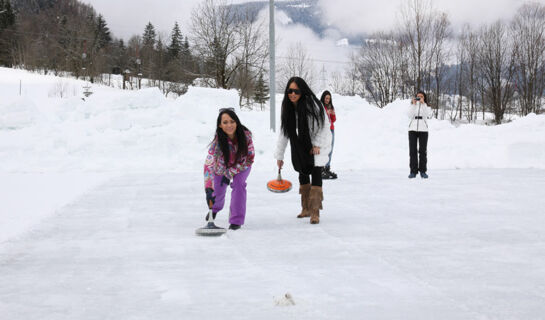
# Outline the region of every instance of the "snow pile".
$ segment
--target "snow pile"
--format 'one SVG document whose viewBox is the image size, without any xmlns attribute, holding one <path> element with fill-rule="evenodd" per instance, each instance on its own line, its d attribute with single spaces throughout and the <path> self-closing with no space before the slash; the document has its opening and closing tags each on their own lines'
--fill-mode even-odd
<svg viewBox="0 0 545 320">
<path fill-rule="evenodd" d="M 175 100 L 165 98 L 156 87 L 137 91 L 125 91 L 93 85 L 94 94 L 85 100 L 80 97 L 50 97 L 48 89 L 59 82 L 59 78 L 25 73 L 17 70 L 0 69 L 0 82 L 6 84 L 1 90 L 4 98 L 0 103 L 0 154 L 3 172 L 125 172 L 200 171 L 208 143 L 213 137 L 218 109 L 222 107 L 237 107 L 239 98 L 237 91 L 190 87 L 188 93 Z M 497 126 L 462 125 L 456 128 L 447 121 L 429 120 L 431 128 L 428 151 L 430 171 L 443 168 L 545 168 L 545 116 L 531 115 L 508 124 Z M 405 110 L 409 101 L 397 101 L 380 110 L 358 97 L 345 97 L 333 95 L 337 113 L 336 133 L 332 167 L 338 170 L 356 170 L 374 168 L 408 168 L 407 118 Z M 243 123 L 253 131 L 257 156 L 254 170 L 274 170 L 275 163 L 273 156 L 277 135 L 269 130 L 269 111 L 243 111 L 236 109 Z M 24 95 L 18 96 L 18 76 L 23 79 Z M 69 86 L 82 86 L 85 82 L 65 79 Z M 279 126 L 280 106 L 277 105 L 277 129 Z M 27 88 L 25 83 L 31 83 L 32 89 Z M 278 94 L 278 105 L 283 100 Z"/>
<path fill-rule="evenodd" d="M 39 112 L 32 100 L 24 98 L 20 98 L 10 103 L 0 105 L 0 130 L 12 130 L 19 129 L 33 125 L 39 117 Z"/>
<path fill-rule="evenodd" d="M 429 120 L 430 129 L 428 146 L 429 170 L 437 169 L 468 168 L 545 168 L 545 116 L 531 115 L 507 124 L 496 126 L 462 125 L 458 127 L 451 125 L 449 121 Z M 334 159 L 335 167 L 360 169 L 371 168 L 408 168 L 408 120 L 405 112 L 409 101 L 397 101 L 387 106 L 382 110 L 367 105 L 358 98 L 333 96 L 337 111 L 337 116 Z"/>
</svg>

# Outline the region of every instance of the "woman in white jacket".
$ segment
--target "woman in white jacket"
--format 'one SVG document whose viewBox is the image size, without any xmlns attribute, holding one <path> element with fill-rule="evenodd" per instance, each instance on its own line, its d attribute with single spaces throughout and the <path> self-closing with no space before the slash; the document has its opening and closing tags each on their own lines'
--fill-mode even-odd
<svg viewBox="0 0 545 320">
<path fill-rule="evenodd" d="M 299 77 L 292 77 L 287 84 L 282 104 L 281 117 L 281 128 L 277 144 L 275 155 L 278 167 L 282 168 L 284 163 L 283 158 L 288 141 L 290 142 L 291 158 L 294 169 L 299 173 L 299 178 L 302 210 L 298 218 L 310 217 L 310 224 L 319 224 L 319 211 L 322 207 L 323 194 L 321 173 L 323 168 L 327 163 L 331 145 L 331 135 L 329 118 L 325 114 L 324 109 L 320 101 L 311 90 L 305 81 Z"/>
<path fill-rule="evenodd" d="M 419 171 L 422 179 L 428 178 L 427 171 L 427 154 L 428 132 L 428 121 L 426 121 L 432 117 L 432 110 L 427 104 L 427 97 L 425 93 L 421 91 L 419 91 L 411 102 L 408 113 L 409 121 L 409 138 L 410 160 L 410 173 L 408 177 L 411 179 L 416 177 Z"/>
</svg>

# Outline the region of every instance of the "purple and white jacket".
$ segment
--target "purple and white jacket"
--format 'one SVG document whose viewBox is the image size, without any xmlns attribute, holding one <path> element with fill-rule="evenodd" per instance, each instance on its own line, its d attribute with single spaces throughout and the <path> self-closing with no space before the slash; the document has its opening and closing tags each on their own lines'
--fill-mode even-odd
<svg viewBox="0 0 545 320">
<path fill-rule="evenodd" d="M 226 167 L 223 155 L 219 146 L 217 139 L 217 134 L 214 138 L 208 151 L 204 166 L 204 180 L 205 188 L 213 188 L 213 182 L 214 176 L 221 175 L 225 176 L 231 180 L 233 176 L 250 168 L 254 161 L 255 153 L 251 133 L 245 130 L 246 138 L 248 146 L 248 154 L 240 159 L 235 163 L 238 146 L 235 142 L 228 138 L 229 153 L 229 168 Z"/>
</svg>

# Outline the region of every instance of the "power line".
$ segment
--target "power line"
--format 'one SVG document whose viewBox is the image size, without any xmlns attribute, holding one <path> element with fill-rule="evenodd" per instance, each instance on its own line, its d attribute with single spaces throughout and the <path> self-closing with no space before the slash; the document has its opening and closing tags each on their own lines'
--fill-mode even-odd
<svg viewBox="0 0 545 320">
<path fill-rule="evenodd" d="M 332 60 L 328 60 L 318 59 L 308 58 L 310 59 L 305 59 L 315 62 L 327 63 L 346 64 L 351 64 L 351 62 L 349 61 Z M 288 60 L 298 60 L 298 58 L 293 57 L 277 56 L 277 58 Z"/>
</svg>

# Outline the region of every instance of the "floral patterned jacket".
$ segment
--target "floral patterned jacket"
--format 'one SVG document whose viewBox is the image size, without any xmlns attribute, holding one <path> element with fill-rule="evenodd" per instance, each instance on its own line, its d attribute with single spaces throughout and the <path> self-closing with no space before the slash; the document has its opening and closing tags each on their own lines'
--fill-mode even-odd
<svg viewBox="0 0 545 320">
<path fill-rule="evenodd" d="M 235 159 L 238 148 L 236 143 L 228 138 L 229 152 L 230 152 L 229 159 L 230 168 L 226 168 L 225 161 L 217 140 L 217 136 L 216 135 L 208 151 L 204 166 L 204 180 L 205 188 L 213 188 L 213 180 L 215 175 L 222 175 L 231 180 L 233 176 L 250 168 L 254 161 L 255 153 L 251 134 L 249 131 L 245 131 L 248 148 L 248 154 L 235 163 Z"/>
</svg>

